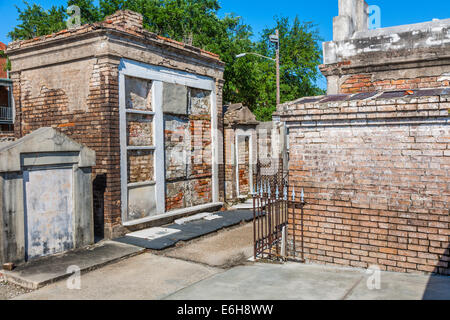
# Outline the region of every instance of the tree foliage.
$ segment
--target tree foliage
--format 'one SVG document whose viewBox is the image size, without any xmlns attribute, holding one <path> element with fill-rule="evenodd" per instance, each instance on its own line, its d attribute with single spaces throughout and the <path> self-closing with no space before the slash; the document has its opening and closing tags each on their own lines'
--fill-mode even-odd
<svg viewBox="0 0 450 320">
<path fill-rule="evenodd" d="M 18 19 L 21 23 L 16 26 L 8 35 L 12 40 L 19 40 L 30 39 L 36 37 L 53 33 L 65 29 L 65 20 L 66 16 L 64 7 L 52 6 L 49 10 L 45 10 L 39 5 L 35 4 L 31 5 L 26 1 L 24 1 L 25 9 L 21 9 L 17 6 L 16 6 L 18 13 Z"/>
<path fill-rule="evenodd" d="M 220 7 L 219 0 L 100 0 L 97 7 L 92 0 L 67 0 L 67 6 L 53 6 L 48 10 L 44 10 L 41 6 L 24 1 L 25 9 L 17 8 L 19 15 L 19 23 L 8 35 L 13 40 L 29 39 L 59 31 L 66 28 L 67 13 L 65 9 L 73 4 L 81 8 L 81 20 L 83 24 L 99 21 L 119 10 L 128 9 L 141 13 L 144 18 L 144 27 L 150 31 L 219 54 L 222 61 L 226 62 L 224 93 L 224 102 L 242 102 L 250 107 L 259 120 L 270 120 L 276 104 L 276 93 L 275 64 L 271 61 L 252 56 L 236 59 L 236 55 L 245 52 L 254 52 L 271 57 L 275 57 L 275 49 L 268 38 L 277 28 L 280 33 L 281 79 L 281 97 L 283 102 L 309 95 L 315 95 L 324 93 L 315 84 L 319 74 L 318 67 L 321 57 L 317 27 L 311 23 L 302 23 L 297 16 L 292 22 L 286 17 L 275 18 L 274 27 L 263 30 L 259 40 L 254 41 L 251 27 L 245 24 L 241 18 L 231 14 L 220 18 L 218 14 Z"/>
<path fill-rule="evenodd" d="M 269 36 L 279 29 L 280 45 L 280 82 L 281 102 L 291 101 L 304 96 L 310 96 L 324 94 L 324 91 L 317 87 L 316 82 L 320 75 L 318 70 L 318 66 L 321 62 L 322 54 L 319 44 L 320 40 L 316 26 L 312 22 L 301 23 L 297 15 L 291 22 L 287 17 L 275 18 L 275 26 L 264 30 L 261 39 L 257 44 L 257 51 L 261 54 L 275 58 L 275 46 L 270 43 Z M 256 106 L 256 112 L 259 118 L 267 118 L 275 111 L 276 99 L 276 72 L 272 63 L 270 66 L 266 64 L 267 68 L 262 76 L 259 77 L 263 80 L 265 76 L 269 81 L 264 81 L 261 87 L 263 93 L 255 97 L 255 101 L 249 101 L 248 103 Z M 263 111 L 263 115 L 258 113 Z"/>
<path fill-rule="evenodd" d="M 11 65 L 10 61 L 7 56 L 5 52 L 2 50 L 0 50 L 0 58 L 2 58 L 6 59 L 6 62 L 4 66 L 3 67 L 3 71 L 10 71 L 11 69 Z"/>
</svg>

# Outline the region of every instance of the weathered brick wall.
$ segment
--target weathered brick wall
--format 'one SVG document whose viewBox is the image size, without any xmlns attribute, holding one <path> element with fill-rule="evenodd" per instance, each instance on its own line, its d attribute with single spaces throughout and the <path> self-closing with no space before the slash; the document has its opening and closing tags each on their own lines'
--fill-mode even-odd
<svg viewBox="0 0 450 320">
<path fill-rule="evenodd" d="M 185 106 L 176 105 L 178 114 L 165 113 L 165 141 L 166 163 L 166 210 L 169 211 L 208 203 L 212 203 L 212 183 L 211 114 L 211 93 L 202 90 L 187 88 L 188 98 Z M 172 87 L 168 86 L 167 91 Z"/>
<path fill-rule="evenodd" d="M 317 98 L 316 102 L 304 104 L 300 101 L 280 108 L 282 118 L 292 125 L 290 132 L 290 182 L 295 186 L 298 196 L 304 187 L 307 204 L 304 214 L 304 238 L 305 258 L 310 261 L 366 268 L 372 265 L 378 265 L 384 270 L 407 272 L 433 272 L 450 275 L 449 263 L 450 259 L 449 245 L 450 227 L 449 207 L 450 203 L 450 130 L 449 125 L 450 95 L 422 97 L 417 92 L 415 97 L 388 99 L 350 100 L 350 95 L 337 102 L 319 103 L 331 98 Z M 300 214 L 296 216 L 298 240 L 300 235 Z"/>
<path fill-rule="evenodd" d="M 270 163 L 273 156 L 273 150 L 272 146 L 273 146 L 272 140 L 273 128 L 273 122 L 267 122 L 265 123 L 261 123 L 257 128 L 258 136 L 258 159 L 264 164 Z"/>
<path fill-rule="evenodd" d="M 255 182 L 254 177 L 257 173 L 257 163 L 260 162 L 262 166 L 261 173 L 265 175 L 272 174 L 278 170 L 279 156 L 280 137 L 273 122 L 264 122 L 259 124 L 226 126 L 224 139 L 225 139 L 224 150 L 225 148 L 225 181 L 226 199 L 232 201 L 237 200 L 238 193 L 243 196 L 247 195 L 252 192 L 254 187 L 251 182 Z M 236 149 L 236 136 L 238 136 L 238 144 Z M 239 178 L 239 186 L 237 183 Z"/>
<path fill-rule="evenodd" d="M 103 62 L 94 64 L 89 75 L 88 89 L 86 102 L 80 104 L 81 108 L 70 104 L 68 94 L 72 89 L 75 93 L 79 85 L 76 78 L 71 78 L 73 85 L 69 86 L 67 90 L 42 87 L 40 91 L 34 91 L 32 87 L 38 84 L 29 81 L 46 71 L 36 70 L 18 73 L 14 73 L 14 90 L 16 105 L 17 122 L 15 128 L 16 136 L 21 137 L 41 127 L 54 127 L 70 137 L 96 151 L 97 164 L 93 171 L 93 178 L 97 175 L 106 174 L 106 187 L 104 195 L 104 221 L 107 226 L 117 225 L 120 221 L 120 157 L 118 99 L 118 64 L 111 62 Z M 59 68 L 52 71 L 54 79 L 66 79 L 71 72 L 71 68 Z"/>
<path fill-rule="evenodd" d="M 153 168 L 154 160 L 154 156 L 153 151 L 136 150 L 134 151 L 128 151 L 128 183 L 133 183 L 150 181 L 154 181 L 154 166 Z"/>
<path fill-rule="evenodd" d="M 286 152 L 284 144 L 284 134 L 282 131 L 283 126 L 275 122 L 264 122 L 257 126 L 258 138 L 258 159 L 261 165 L 261 175 L 272 175 L 284 169 L 280 168 L 283 164 L 285 169 L 288 163 L 284 164 L 281 160 Z"/>
<path fill-rule="evenodd" d="M 250 188 L 250 143 L 249 138 L 245 137 L 240 137 L 238 140 L 238 154 L 237 156 L 238 164 L 239 191 L 240 195 L 247 195 L 251 191 Z"/>
<path fill-rule="evenodd" d="M 411 90 L 427 88 L 441 88 L 450 86 L 450 76 L 432 76 L 434 77 L 425 76 L 414 78 L 392 79 L 387 78 L 382 80 L 373 79 L 372 74 L 358 74 L 346 77 L 340 87 L 340 93 L 347 94 L 388 90 Z"/>
</svg>

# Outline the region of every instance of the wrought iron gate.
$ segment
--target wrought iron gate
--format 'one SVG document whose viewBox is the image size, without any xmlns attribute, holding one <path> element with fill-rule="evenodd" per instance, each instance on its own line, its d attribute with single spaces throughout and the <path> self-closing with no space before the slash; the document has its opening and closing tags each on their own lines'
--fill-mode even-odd
<svg viewBox="0 0 450 320">
<path fill-rule="evenodd" d="M 295 187 L 289 187 L 288 172 L 283 169 L 283 161 L 281 160 L 264 164 L 260 162 L 257 163 L 253 189 L 253 216 L 254 238 L 254 260 L 287 260 L 303 262 L 303 208 L 305 205 L 302 189 L 300 196 L 301 200 L 298 202 Z"/>
</svg>

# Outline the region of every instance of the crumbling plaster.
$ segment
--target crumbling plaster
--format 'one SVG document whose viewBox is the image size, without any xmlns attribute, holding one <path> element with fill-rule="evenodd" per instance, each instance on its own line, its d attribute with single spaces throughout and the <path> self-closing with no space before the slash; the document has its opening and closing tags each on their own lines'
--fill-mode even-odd
<svg viewBox="0 0 450 320">
<path fill-rule="evenodd" d="M 339 0 L 339 16 L 334 19 L 333 28 L 333 41 L 323 43 L 323 64 L 319 68 L 327 78 L 328 86 L 328 94 L 351 93 L 391 89 L 409 89 L 443 87 L 447 86 L 447 76 L 450 71 L 450 19 L 440 20 L 435 20 L 428 22 L 369 30 L 367 24 L 356 23 L 359 21 L 367 21 L 367 7 L 364 0 Z M 391 83 L 397 80 L 412 80 L 404 84 Z M 387 82 L 381 86 L 376 83 L 380 81 Z M 360 74 L 364 81 L 356 80 Z M 370 84 L 364 83 L 370 80 Z M 351 78 L 356 75 L 356 79 Z M 419 81 L 420 85 L 416 85 Z"/>
<path fill-rule="evenodd" d="M 93 57 L 98 59 L 107 58 L 112 58 L 119 63 L 121 58 L 137 61 L 143 61 L 153 65 L 170 66 L 171 68 L 219 79 L 223 79 L 224 64 L 218 60 L 198 57 L 187 51 L 165 45 L 159 42 L 141 38 L 118 30 L 108 29 L 98 29 L 85 34 L 75 34 L 68 37 L 41 42 L 32 47 L 18 47 L 12 46 L 8 47 L 7 53 L 11 60 L 12 73 L 35 68 L 41 68 L 52 65 L 60 65 L 79 60 L 89 59 Z"/>
<path fill-rule="evenodd" d="M 331 64 L 347 60 L 357 56 L 369 53 L 405 50 L 414 50 L 422 48 L 441 48 L 450 45 L 450 19 L 435 21 L 411 25 L 378 29 L 354 33 L 352 37 L 340 41 L 324 42 L 323 46 L 324 54 L 324 64 Z M 413 53 L 408 59 L 420 58 L 420 54 L 416 58 Z M 396 55 L 391 53 L 391 58 L 395 59 Z"/>
</svg>

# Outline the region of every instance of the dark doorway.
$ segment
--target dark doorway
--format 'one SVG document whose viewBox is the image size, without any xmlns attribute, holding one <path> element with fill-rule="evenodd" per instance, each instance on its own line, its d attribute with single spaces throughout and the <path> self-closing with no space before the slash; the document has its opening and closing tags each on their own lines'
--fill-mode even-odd
<svg viewBox="0 0 450 320">
<path fill-rule="evenodd" d="M 95 242 L 98 242 L 104 238 L 104 195 L 106 188 L 106 173 L 101 175 L 97 175 L 93 182 L 93 194 L 94 216 L 94 230 Z"/>
</svg>

